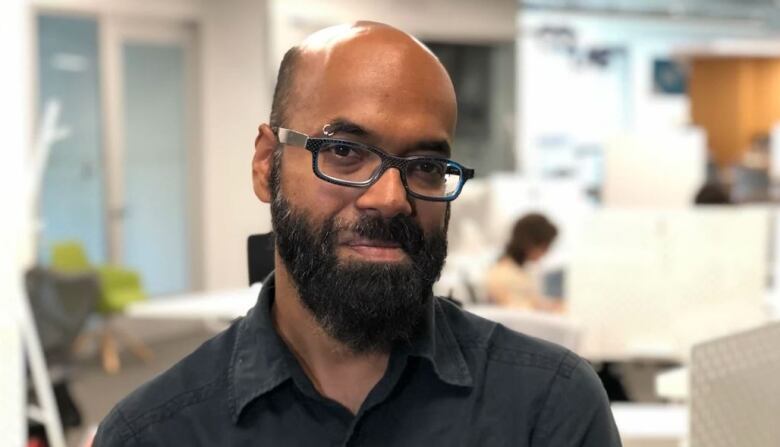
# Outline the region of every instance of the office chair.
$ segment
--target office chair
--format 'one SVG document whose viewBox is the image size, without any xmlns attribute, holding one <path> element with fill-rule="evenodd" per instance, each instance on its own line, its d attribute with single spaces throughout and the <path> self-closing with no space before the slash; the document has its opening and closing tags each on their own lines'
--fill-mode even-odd
<svg viewBox="0 0 780 447">
<path fill-rule="evenodd" d="M 100 287 L 100 295 L 97 307 L 98 312 L 104 317 L 103 329 L 101 339 L 101 354 L 103 367 L 106 372 L 113 374 L 118 373 L 121 367 L 119 356 L 118 338 L 122 338 L 133 354 L 143 361 L 149 361 L 153 356 L 151 351 L 139 340 L 130 334 L 121 331 L 112 324 L 112 317 L 122 313 L 127 306 L 136 301 L 146 300 L 147 296 L 143 288 L 140 277 L 137 272 L 121 267 L 111 265 L 93 266 L 89 261 L 85 251 L 80 243 L 69 241 L 56 243 L 52 246 L 51 269 L 64 274 L 83 273 L 95 272 L 98 276 Z"/>
<path fill-rule="evenodd" d="M 143 289 L 140 277 L 137 272 L 121 267 L 109 265 L 93 266 L 89 261 L 81 244 L 77 242 L 61 242 L 53 245 L 52 250 L 52 266 L 56 271 L 66 273 L 78 273 L 90 271 L 96 271 L 99 276 L 102 294 L 98 306 L 99 311 L 104 314 L 113 313 L 121 313 L 125 307 L 133 302 L 148 299 Z"/>
<path fill-rule="evenodd" d="M 273 231 L 265 234 L 256 234 L 248 236 L 247 245 L 247 253 L 249 280 L 249 285 L 261 282 L 274 270 L 274 259 L 275 241 Z"/>
</svg>

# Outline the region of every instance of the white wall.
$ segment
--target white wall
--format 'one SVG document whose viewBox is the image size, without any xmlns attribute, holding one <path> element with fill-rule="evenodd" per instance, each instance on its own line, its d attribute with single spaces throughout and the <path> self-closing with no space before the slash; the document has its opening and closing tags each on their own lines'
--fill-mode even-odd
<svg viewBox="0 0 780 447">
<path fill-rule="evenodd" d="M 270 215 L 268 206 L 259 202 L 253 192 L 251 182 L 251 162 L 257 127 L 269 118 L 273 81 L 269 78 L 267 50 L 266 6 L 264 1 L 250 0 L 221 0 L 203 3 L 201 23 L 202 50 L 203 166 L 202 177 L 204 182 L 203 227 L 204 284 L 207 289 L 239 287 L 247 284 L 246 239 L 249 234 L 270 231 Z"/>
<path fill-rule="evenodd" d="M 195 20 L 199 17 L 201 1 L 197 0 L 32 0 L 31 4 L 40 9 L 45 9 L 49 11 L 57 11 L 93 14 L 115 14 L 125 16 L 157 18 L 167 18 L 179 20 L 185 19 Z"/>
</svg>

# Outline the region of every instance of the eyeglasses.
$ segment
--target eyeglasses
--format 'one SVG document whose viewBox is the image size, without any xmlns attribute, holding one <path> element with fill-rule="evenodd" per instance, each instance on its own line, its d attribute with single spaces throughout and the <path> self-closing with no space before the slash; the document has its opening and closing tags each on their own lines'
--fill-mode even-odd
<svg viewBox="0 0 780 447">
<path fill-rule="evenodd" d="M 425 200 L 436 201 L 452 201 L 459 195 L 466 181 L 474 176 L 474 170 L 467 168 L 456 162 L 442 157 L 421 156 L 399 157 L 391 155 L 378 148 L 356 142 L 332 138 L 312 138 L 302 133 L 283 128 L 275 128 L 279 143 L 305 148 L 312 153 L 313 171 L 317 177 L 334 184 L 352 187 L 369 187 L 379 179 L 388 168 L 395 168 L 399 170 L 404 187 L 410 196 Z"/>
</svg>

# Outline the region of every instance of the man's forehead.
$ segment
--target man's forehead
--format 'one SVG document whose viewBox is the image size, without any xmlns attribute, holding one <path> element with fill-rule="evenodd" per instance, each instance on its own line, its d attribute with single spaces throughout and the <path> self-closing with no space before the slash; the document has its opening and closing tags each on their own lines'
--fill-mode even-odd
<svg viewBox="0 0 780 447">
<path fill-rule="evenodd" d="M 417 76 L 436 76 L 440 82 L 452 86 L 446 70 L 435 55 L 423 44 L 409 34 L 385 24 L 373 22 L 357 22 L 351 25 L 340 25 L 324 29 L 309 36 L 300 46 L 300 65 L 306 67 L 300 71 L 315 79 L 325 72 L 336 72 L 338 76 L 349 76 L 357 70 L 363 71 L 370 70 L 388 72 L 398 70 L 409 71 L 412 65 Z"/>
<path fill-rule="evenodd" d="M 452 132 L 456 116 L 455 95 L 449 75 L 438 60 L 424 45 L 404 32 L 383 24 L 359 22 L 357 24 L 328 28 L 309 37 L 301 47 L 301 57 L 297 68 L 296 95 L 306 107 L 295 107 L 295 114 L 309 125 L 323 126 L 326 115 L 338 114 L 348 110 L 356 116 L 365 112 L 381 119 L 374 111 L 384 108 L 388 113 L 395 111 L 396 115 L 409 116 L 409 112 L 424 114 L 429 119 L 439 115 L 445 129 Z"/>
</svg>

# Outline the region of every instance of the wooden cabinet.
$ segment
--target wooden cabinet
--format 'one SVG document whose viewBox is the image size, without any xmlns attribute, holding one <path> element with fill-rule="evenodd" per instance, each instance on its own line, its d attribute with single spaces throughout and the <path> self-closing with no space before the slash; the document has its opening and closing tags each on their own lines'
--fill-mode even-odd
<svg viewBox="0 0 780 447">
<path fill-rule="evenodd" d="M 763 58 L 709 57 L 693 57 L 690 81 L 691 118 L 693 123 L 704 128 L 707 132 L 708 144 L 714 161 L 721 166 L 727 166 L 739 163 L 744 153 L 750 146 L 754 138 L 767 134 L 774 124 L 780 121 L 780 59 Z"/>
</svg>

